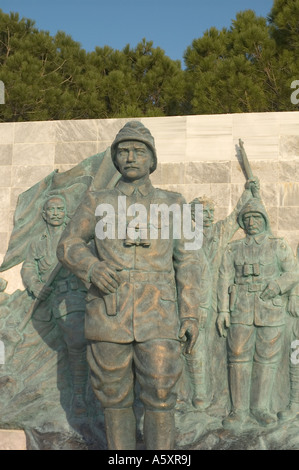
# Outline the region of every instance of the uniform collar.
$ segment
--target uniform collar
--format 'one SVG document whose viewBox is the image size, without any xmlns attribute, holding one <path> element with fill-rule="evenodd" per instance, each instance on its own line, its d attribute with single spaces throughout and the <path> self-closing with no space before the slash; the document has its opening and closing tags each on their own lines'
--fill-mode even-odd
<svg viewBox="0 0 299 470">
<path fill-rule="evenodd" d="M 131 196 L 134 192 L 135 190 L 135 193 L 138 192 L 144 196 L 146 196 L 154 190 L 154 188 L 152 185 L 150 180 L 148 180 L 144 183 L 140 185 L 126 182 L 124 180 L 120 179 L 116 186 L 117 189 L 127 196 Z"/>
<path fill-rule="evenodd" d="M 256 244 L 261 245 L 264 241 L 268 234 L 265 232 L 262 233 L 257 235 L 246 235 L 245 242 L 246 245 L 249 245 L 253 243 L 254 240 L 256 242 Z"/>
</svg>

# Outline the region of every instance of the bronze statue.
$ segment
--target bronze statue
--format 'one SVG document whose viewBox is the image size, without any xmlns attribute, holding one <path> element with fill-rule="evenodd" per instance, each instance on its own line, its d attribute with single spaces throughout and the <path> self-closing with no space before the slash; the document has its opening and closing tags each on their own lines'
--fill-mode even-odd
<svg viewBox="0 0 299 470">
<path fill-rule="evenodd" d="M 217 291 L 218 273 L 222 257 L 226 246 L 240 227 L 237 220 L 239 212 L 250 199 L 256 194 L 259 189 L 259 181 L 257 177 L 252 177 L 246 182 L 244 190 L 235 208 L 230 215 L 225 218 L 214 223 L 214 217 L 215 205 L 214 201 L 205 196 L 196 198 L 191 201 L 192 218 L 195 223 L 194 212 L 195 204 L 201 204 L 203 207 L 203 242 L 201 251 L 203 251 L 208 261 L 208 265 L 210 273 L 210 283 L 209 290 L 211 294 L 209 311 L 206 323 L 200 331 L 199 336 L 192 353 L 186 357 L 190 377 L 193 387 L 193 395 L 192 402 L 194 407 L 201 410 L 205 409 L 209 406 L 210 402 L 207 379 L 206 374 L 208 370 L 207 357 L 209 349 L 211 354 L 213 353 L 211 348 L 213 340 L 212 335 L 203 330 L 205 326 L 214 328 L 213 321 L 215 317 L 217 309 Z"/>
<path fill-rule="evenodd" d="M 295 419 L 299 413 L 299 362 L 298 358 L 299 348 L 299 320 L 298 322 L 299 314 L 299 283 L 289 292 L 289 296 L 287 310 L 292 319 L 292 331 L 290 347 L 289 367 L 290 383 L 290 400 L 287 409 L 279 412 L 278 415 L 280 422 L 286 422 Z M 299 265 L 299 243 L 297 249 L 297 262 Z"/>
<path fill-rule="evenodd" d="M 180 194 L 153 188 L 148 175 L 156 169 L 157 159 L 154 140 L 150 132 L 140 122 L 130 121 L 120 130 L 111 147 L 112 161 L 122 177 L 113 189 L 89 192 L 65 230 L 58 247 L 57 255 L 62 264 L 85 282 L 90 282 L 91 286 L 87 298 L 85 333 L 88 340 L 88 358 L 93 389 L 104 410 L 106 433 L 109 449 L 136 449 L 136 421 L 133 408 L 134 396 L 134 369 L 140 388 L 140 399 L 145 408 L 144 425 L 144 440 L 147 449 L 173 449 L 175 434 L 174 409 L 176 402 L 176 385 L 182 372 L 181 340 L 187 337 L 186 352 L 191 352 L 198 335 L 198 323 L 205 306 L 204 300 L 200 298 L 197 287 L 200 281 L 200 269 L 193 259 L 193 253 L 185 249 L 184 238 L 173 238 L 174 219 L 170 218 L 168 226 L 170 236 L 162 238 L 163 221 L 157 219 L 153 229 L 158 237 L 149 237 L 148 230 L 152 223 L 148 219 L 134 226 L 126 208 L 145 208 L 148 216 L 151 206 L 177 204 L 181 209 L 185 199 Z M 100 210 L 104 207 L 113 209 L 115 219 L 106 218 L 105 231 L 98 234 L 105 218 Z M 87 245 L 93 239 L 97 251 L 93 254 Z"/>
<path fill-rule="evenodd" d="M 74 417 L 83 417 L 86 413 L 85 395 L 88 371 L 86 356 L 86 341 L 84 335 L 85 298 L 87 289 L 83 282 L 69 271 L 61 266 L 56 256 L 57 244 L 66 226 L 67 218 L 67 212 L 65 200 L 62 195 L 50 195 L 44 204 L 42 214 L 45 224 L 44 232 L 32 241 L 25 261 L 21 271 L 23 282 L 29 293 L 38 304 L 33 304 L 34 309 L 28 312 L 33 314 L 35 322 L 48 322 L 53 321 L 59 326 L 67 347 L 68 359 L 72 382 L 72 398 L 71 409 Z"/>
<path fill-rule="evenodd" d="M 218 314 L 217 324 L 220 335 L 227 336 L 229 379 L 232 409 L 228 417 L 224 418 L 223 425 L 226 429 L 241 430 L 251 426 L 253 422 L 249 411 L 259 425 L 268 426 L 276 423 L 277 418 L 271 409 L 271 398 L 277 367 L 281 359 L 283 341 L 286 319 L 286 300 L 283 294 L 290 290 L 298 280 L 295 259 L 291 249 L 285 240 L 273 237 L 270 233 L 269 219 L 261 200 L 257 196 L 241 210 L 237 221 L 247 234 L 245 238 L 230 243 L 223 257 L 219 275 L 218 298 Z"/>
</svg>

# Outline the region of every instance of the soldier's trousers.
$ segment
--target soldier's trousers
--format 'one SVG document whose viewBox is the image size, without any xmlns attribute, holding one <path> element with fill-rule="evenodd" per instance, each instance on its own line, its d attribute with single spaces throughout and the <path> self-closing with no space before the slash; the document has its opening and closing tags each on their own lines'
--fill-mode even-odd
<svg viewBox="0 0 299 470">
<path fill-rule="evenodd" d="M 159 339 L 139 343 L 135 342 L 127 344 L 91 341 L 88 345 L 87 356 L 91 374 L 91 381 L 94 392 L 104 408 L 127 408 L 132 406 L 134 401 L 134 384 L 135 374 L 140 386 L 140 399 L 147 410 L 157 410 L 165 411 L 173 409 L 176 403 L 176 385 L 182 373 L 181 345 L 179 341 L 164 339 Z"/>
<path fill-rule="evenodd" d="M 230 363 L 235 363 L 250 362 L 253 360 L 256 362 L 270 364 L 274 364 L 278 363 L 281 357 L 283 342 L 283 334 L 286 326 L 260 326 L 236 324 L 232 324 L 228 330 L 228 359 Z"/>
</svg>

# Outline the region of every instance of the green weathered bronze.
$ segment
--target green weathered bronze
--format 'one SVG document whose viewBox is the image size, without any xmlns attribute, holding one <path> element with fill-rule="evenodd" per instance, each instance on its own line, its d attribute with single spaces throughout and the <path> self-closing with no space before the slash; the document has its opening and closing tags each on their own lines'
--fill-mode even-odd
<svg viewBox="0 0 299 470">
<path fill-rule="evenodd" d="M 134 400 L 134 369 L 140 389 L 140 399 L 145 408 L 144 425 L 144 437 L 146 449 L 173 449 L 175 437 L 175 423 L 176 385 L 182 372 L 181 339 L 187 337 L 186 352 L 190 354 L 198 335 L 198 322 L 205 307 L 203 296 L 199 291 L 201 268 L 193 261 L 192 251 L 187 251 L 184 246 L 185 240 L 173 238 L 173 220 L 171 220 L 170 237 L 153 239 L 149 241 L 147 237 L 128 242 L 128 230 L 130 219 L 126 220 L 127 232 L 121 237 L 99 239 L 95 234 L 97 223 L 102 219 L 96 211 L 100 204 L 109 204 L 116 212 L 116 226 L 119 227 L 122 215 L 119 211 L 119 198 L 126 196 L 126 207 L 136 204 L 142 204 L 150 215 L 150 206 L 155 204 L 178 205 L 182 208 L 184 200 L 180 194 L 153 188 L 148 175 L 156 168 L 156 155 L 153 137 L 142 124 L 134 121 L 126 124 L 117 135 L 111 149 L 112 159 L 122 177 L 113 189 L 102 191 L 90 191 L 67 227 L 59 243 L 57 254 L 61 263 L 83 281 L 91 284 L 87 299 L 85 334 L 88 341 L 88 359 L 93 389 L 104 410 L 106 433 L 109 449 L 136 449 L 136 421 L 133 408 Z M 96 254 L 87 245 L 93 239 L 95 243 Z"/>
<path fill-rule="evenodd" d="M 33 304 L 27 315 L 25 320 L 29 321 L 28 314 L 34 317 L 34 324 L 39 331 L 42 322 L 51 322 L 60 329 L 66 346 L 70 374 L 72 382 L 71 413 L 76 416 L 86 415 L 86 406 L 85 399 L 88 371 L 86 359 L 86 341 L 84 335 L 85 299 L 87 291 L 86 285 L 70 272 L 62 267 L 56 256 L 57 244 L 65 228 L 68 219 L 65 198 L 61 195 L 50 195 L 44 203 L 42 214 L 45 223 L 44 232 L 31 242 L 28 253 L 21 272 L 23 282 L 29 294 L 33 299 Z M 24 320 L 19 329 L 25 327 Z"/>
<path fill-rule="evenodd" d="M 299 267 L 286 240 L 272 236 L 268 217 L 259 195 L 259 180 L 254 178 L 241 140 L 240 145 L 241 163 L 247 182 L 236 207 L 226 219 L 214 223 L 214 202 L 203 196 L 192 201 L 191 206 L 203 204 L 203 247 L 198 250 L 185 250 L 185 239 L 150 239 L 147 230 L 153 225 L 147 220 L 134 227 L 133 213 L 126 213 L 123 236 L 112 240 L 96 238 L 95 230 L 105 215 L 97 210 L 101 203 L 110 204 L 119 220 L 121 214 L 118 196 L 129 206 L 141 203 L 148 210 L 150 204 L 183 205 L 185 201 L 180 194 L 153 188 L 149 177 L 158 164 L 154 138 L 142 124 L 132 121 L 119 131 L 110 149 L 88 158 L 69 171 L 62 173 L 54 172 L 19 197 L 9 247 L 0 271 L 5 271 L 21 263 L 25 290 L 6 294 L 6 281 L 0 279 L 0 324 L 1 360 L 5 351 L 5 363 L 0 365 L 0 427 L 25 429 L 29 449 L 39 450 L 80 449 L 222 449 L 299 449 L 299 347 L 296 342 L 299 337 Z M 238 229 L 246 231 L 245 238 L 229 243 Z M 162 223 L 158 220 L 153 227 L 158 234 L 162 233 Z"/>
<path fill-rule="evenodd" d="M 238 216 L 239 225 L 246 232 L 246 237 L 240 240 L 231 242 L 225 252 L 219 272 L 218 293 L 218 314 L 217 325 L 221 336 L 227 336 L 229 382 L 232 407 L 230 415 L 223 420 L 224 428 L 240 431 L 252 427 L 256 421 L 260 426 L 270 426 L 276 424 L 277 418 L 271 407 L 272 390 L 276 376 L 276 372 L 282 356 L 286 319 L 286 294 L 298 281 L 298 273 L 293 253 L 286 241 L 272 236 L 269 232 L 270 228 L 268 216 L 261 200 L 256 197 L 245 205 Z"/>
<path fill-rule="evenodd" d="M 196 198 L 190 202 L 192 212 L 194 221 L 194 208 L 196 204 L 201 204 L 203 208 L 203 244 L 200 252 L 204 252 L 206 260 L 208 260 L 209 276 L 210 284 L 206 287 L 210 293 L 210 301 L 209 310 L 206 321 L 201 330 L 192 354 L 186 357 L 187 367 L 192 385 L 193 391 L 192 402 L 195 408 L 201 410 L 205 409 L 210 405 L 213 386 L 211 382 L 212 378 L 208 358 L 214 354 L 213 348 L 214 344 L 214 326 L 216 318 L 217 306 L 217 294 L 216 296 L 218 277 L 218 273 L 222 257 L 225 249 L 227 245 L 239 228 L 237 219 L 240 211 L 244 206 L 253 196 L 259 188 L 259 183 L 258 179 L 253 177 L 246 182 L 244 191 L 232 213 L 224 219 L 214 223 L 214 217 L 215 205 L 213 201 L 205 196 Z"/>
</svg>

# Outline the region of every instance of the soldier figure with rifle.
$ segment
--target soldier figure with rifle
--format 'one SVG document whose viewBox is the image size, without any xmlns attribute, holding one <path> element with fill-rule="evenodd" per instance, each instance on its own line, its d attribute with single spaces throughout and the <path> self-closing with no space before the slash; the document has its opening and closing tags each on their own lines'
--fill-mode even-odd
<svg viewBox="0 0 299 470">
<path fill-rule="evenodd" d="M 293 252 L 285 240 L 272 236 L 268 216 L 260 198 L 256 197 L 247 203 L 238 216 L 239 225 L 245 231 L 246 237 L 230 243 L 225 251 L 219 271 L 218 294 L 218 313 L 217 324 L 220 335 L 227 338 L 229 380 L 232 408 L 229 416 L 224 419 L 223 424 L 225 428 L 241 431 L 252 425 L 250 412 L 260 426 L 268 426 L 276 423 L 277 419 L 271 407 L 272 392 L 276 375 L 277 367 L 281 358 L 286 319 L 286 299 L 284 295 L 298 282 L 298 272 Z M 252 174 L 246 155 L 243 148 L 244 166 L 248 175 Z"/>
<path fill-rule="evenodd" d="M 45 229 L 43 234 L 36 237 L 31 244 L 21 272 L 23 283 L 34 300 L 32 305 L 19 327 L 21 332 L 29 320 L 33 317 L 36 324 L 52 323 L 60 328 L 67 348 L 69 366 L 72 383 L 72 389 L 71 412 L 73 417 L 82 417 L 86 415 L 85 395 L 88 371 L 86 356 L 86 341 L 84 335 L 84 323 L 86 287 L 83 282 L 59 263 L 56 254 L 57 244 L 66 226 L 67 214 L 65 201 L 62 195 L 51 195 L 45 202 L 42 213 L 45 224 Z"/>
</svg>

